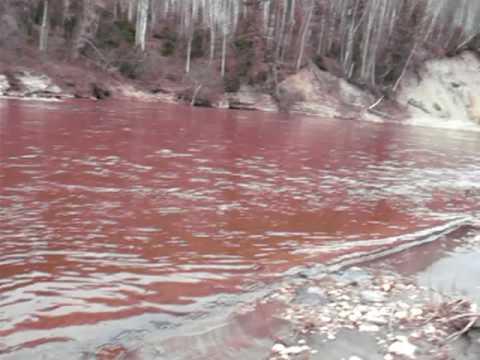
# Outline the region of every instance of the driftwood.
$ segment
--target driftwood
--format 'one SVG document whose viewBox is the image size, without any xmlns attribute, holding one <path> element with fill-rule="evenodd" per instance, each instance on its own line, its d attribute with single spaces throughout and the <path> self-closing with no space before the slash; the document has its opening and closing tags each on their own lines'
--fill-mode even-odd
<svg viewBox="0 0 480 360">
<path fill-rule="evenodd" d="M 472 41 L 476 37 L 480 35 L 480 33 L 475 33 L 475 34 L 471 36 L 458 45 L 455 51 L 459 51 L 461 49 L 466 45 Z"/>
<path fill-rule="evenodd" d="M 83 39 L 85 43 L 89 45 L 96 53 L 100 59 L 104 64 L 104 69 L 108 70 L 109 66 L 110 68 L 110 63 L 106 58 L 101 52 L 95 44 L 89 39 L 85 37 Z"/>
<path fill-rule="evenodd" d="M 466 307 L 470 308 L 470 302 L 465 299 L 460 299 L 441 304 L 437 309 L 434 314 L 423 323 L 426 324 L 436 320 L 446 325 L 450 326 L 456 322 L 461 322 L 456 324 L 460 330 L 454 332 L 444 339 L 446 343 L 452 342 L 470 331 L 480 320 L 480 313 L 468 311 Z"/>
<path fill-rule="evenodd" d="M 366 109 L 366 112 L 369 112 L 375 115 L 386 118 L 390 119 L 394 118 L 392 116 L 386 113 L 375 109 L 385 98 L 385 96 L 382 96 L 374 103 Z"/>
<path fill-rule="evenodd" d="M 380 97 L 374 104 L 373 104 L 366 110 L 370 111 L 372 110 L 377 106 L 384 100 L 385 96 Z"/>
<path fill-rule="evenodd" d="M 480 313 L 469 313 L 465 314 L 461 314 L 456 316 L 454 316 L 445 320 L 448 323 L 452 321 L 459 320 L 464 320 L 462 319 L 468 320 L 468 323 L 460 330 L 450 335 L 446 338 L 446 342 L 448 342 L 453 341 L 457 339 L 461 336 L 469 332 L 475 325 L 480 319 Z"/>
</svg>

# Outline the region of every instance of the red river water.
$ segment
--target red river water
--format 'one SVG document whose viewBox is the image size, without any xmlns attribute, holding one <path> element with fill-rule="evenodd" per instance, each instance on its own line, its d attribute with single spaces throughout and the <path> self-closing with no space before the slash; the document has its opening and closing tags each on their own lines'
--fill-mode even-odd
<svg viewBox="0 0 480 360">
<path fill-rule="evenodd" d="M 377 239 L 392 239 L 418 231 L 425 231 L 460 217 L 474 215 L 480 208 L 480 134 L 381 124 L 248 112 L 214 110 L 128 101 L 47 103 L 0 100 L 0 358 L 10 359 L 109 359 L 141 343 L 147 334 L 162 340 L 166 334 L 181 333 L 184 323 L 200 321 L 241 300 L 241 295 L 294 266 L 334 261 L 337 257 L 375 248 Z"/>
</svg>

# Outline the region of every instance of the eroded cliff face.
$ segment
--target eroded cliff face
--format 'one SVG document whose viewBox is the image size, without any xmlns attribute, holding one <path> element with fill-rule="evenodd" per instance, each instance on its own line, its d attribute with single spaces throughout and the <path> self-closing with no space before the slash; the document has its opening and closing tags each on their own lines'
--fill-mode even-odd
<svg viewBox="0 0 480 360">
<path fill-rule="evenodd" d="M 480 130 L 480 59 L 472 52 L 467 51 L 454 57 L 431 60 L 427 62 L 419 69 L 407 72 L 400 85 L 398 92 L 389 103 L 399 106 L 385 106 L 385 101 L 378 102 L 379 107 L 373 106 L 379 100 L 369 93 L 327 72 L 320 70 L 312 64 L 284 80 L 279 87 L 280 101 L 289 106 L 288 111 L 322 117 L 342 117 L 356 120 L 383 121 L 397 121 L 408 124 L 445 128 L 473 130 Z"/>
<path fill-rule="evenodd" d="M 397 98 L 398 102 L 406 107 L 412 123 L 452 128 L 480 128 L 480 61 L 473 52 L 464 52 L 458 56 L 428 61 L 416 72 L 411 72 L 406 75 Z"/>
<path fill-rule="evenodd" d="M 225 95 L 225 101 L 226 107 L 233 109 L 254 110 L 268 112 L 275 112 L 279 111 L 279 108 L 273 97 L 271 95 L 260 92 L 250 86 L 241 86 L 238 92 L 234 93 L 230 93 Z"/>
<path fill-rule="evenodd" d="M 279 100 L 285 104 L 290 112 L 307 114 L 324 117 L 345 117 L 357 119 L 363 116 L 366 110 L 375 100 L 372 95 L 364 91 L 340 78 L 319 69 L 315 65 L 311 64 L 298 73 L 289 77 L 282 82 L 279 87 Z"/>
</svg>

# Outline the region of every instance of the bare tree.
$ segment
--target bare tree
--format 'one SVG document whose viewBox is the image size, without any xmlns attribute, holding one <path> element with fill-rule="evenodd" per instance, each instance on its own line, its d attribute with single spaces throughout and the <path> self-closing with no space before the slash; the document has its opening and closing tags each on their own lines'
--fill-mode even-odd
<svg viewBox="0 0 480 360">
<path fill-rule="evenodd" d="M 296 70 L 298 71 L 300 68 L 302 64 L 304 56 L 305 48 L 307 40 L 307 36 L 308 36 L 310 30 L 311 20 L 313 15 L 314 7 L 314 0 L 309 0 L 310 3 L 308 8 L 306 8 L 306 14 L 303 15 L 305 19 L 302 25 L 301 36 L 299 51 L 299 52 L 296 64 Z"/>
<path fill-rule="evenodd" d="M 127 0 L 128 2 L 127 15 L 127 19 L 131 24 L 133 21 L 134 15 L 135 1 L 136 0 Z"/>
<path fill-rule="evenodd" d="M 97 0 L 79 0 L 80 4 L 78 12 L 75 16 L 79 19 L 74 32 L 71 55 L 73 59 L 77 59 L 80 55 L 83 48 L 94 39 L 98 28 L 99 14 L 98 7 L 103 8 L 105 4 L 103 1 Z"/>
<path fill-rule="evenodd" d="M 232 58 L 239 46 L 252 46 L 255 59 L 250 62 L 261 61 L 270 68 L 270 75 L 281 77 L 292 71 L 298 71 L 305 62 L 310 59 L 337 75 L 376 91 L 396 88 L 399 80 L 408 69 L 426 57 L 456 53 L 468 47 L 480 38 L 480 1 L 472 0 L 231 0 L 36 0 L 34 4 L 43 3 L 38 48 L 47 52 L 50 27 L 57 15 L 62 19 L 54 23 L 63 23 L 65 40 L 72 45 L 72 57 L 77 58 L 85 46 L 94 47 L 102 8 L 114 14 L 113 21 L 123 18 L 135 23 L 135 46 L 145 52 L 147 45 L 147 29 L 153 31 L 157 25 L 164 22 L 169 32 L 175 32 L 174 41 L 183 41 L 185 46 L 185 71 L 190 74 L 194 57 L 198 55 L 198 46 L 203 46 L 204 38 L 208 39 L 205 55 L 212 67 L 218 67 L 222 76 L 227 75 L 229 63 L 238 68 L 244 66 Z M 241 44 L 246 37 L 253 44 Z"/>
<path fill-rule="evenodd" d="M 148 15 L 149 4 L 149 0 L 138 0 L 137 17 L 136 26 L 135 41 L 135 45 L 145 52 L 145 46 L 147 29 Z"/>
<path fill-rule="evenodd" d="M 44 0 L 43 5 L 43 13 L 41 26 L 40 30 L 39 49 L 39 50 L 44 52 L 47 51 L 48 44 L 49 28 L 49 17 L 48 12 L 49 4 L 48 0 Z"/>
</svg>

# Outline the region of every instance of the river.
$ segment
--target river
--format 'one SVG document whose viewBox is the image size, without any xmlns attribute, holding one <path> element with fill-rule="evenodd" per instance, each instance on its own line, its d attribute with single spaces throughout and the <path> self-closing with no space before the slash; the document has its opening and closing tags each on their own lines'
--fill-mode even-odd
<svg viewBox="0 0 480 360">
<path fill-rule="evenodd" d="M 228 111 L 129 101 L 69 101 L 61 103 L 0 100 L 0 359 L 32 358 L 32 354 L 43 354 L 45 359 L 87 359 L 125 349 L 139 344 L 146 335 L 161 339 L 178 332 L 188 323 L 197 323 L 249 298 L 242 298 L 294 266 L 333 261 L 357 250 L 357 244 L 433 228 L 451 220 L 475 214 L 480 208 L 480 133 L 424 128 L 251 112 Z"/>
</svg>

